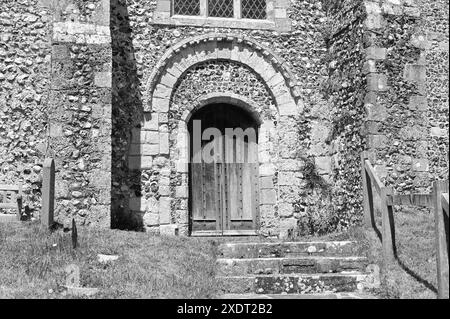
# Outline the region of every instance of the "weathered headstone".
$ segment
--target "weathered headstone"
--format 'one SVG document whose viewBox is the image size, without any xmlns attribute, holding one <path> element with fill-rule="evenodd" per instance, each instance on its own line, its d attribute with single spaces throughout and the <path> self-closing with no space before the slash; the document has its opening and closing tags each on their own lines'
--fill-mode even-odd
<svg viewBox="0 0 450 319">
<path fill-rule="evenodd" d="M 43 175 L 42 196 L 42 200 L 41 221 L 41 225 L 47 228 L 51 228 L 54 222 L 54 208 L 55 186 L 55 167 L 54 160 L 50 158 L 46 158 L 44 162 L 43 167 Z"/>
<path fill-rule="evenodd" d="M 75 219 L 72 219 L 72 243 L 73 249 L 76 249 L 78 245 L 78 236 L 76 224 Z"/>
<path fill-rule="evenodd" d="M 66 286 L 69 287 L 79 287 L 80 285 L 80 272 L 79 267 L 73 264 L 71 264 L 65 268 L 66 274 L 67 275 L 66 280 Z"/>
<path fill-rule="evenodd" d="M 95 295 L 99 290 L 96 288 L 89 288 L 81 287 L 80 282 L 80 271 L 78 266 L 71 264 L 65 268 L 67 276 L 66 281 L 67 294 L 80 297 L 87 296 L 87 297 Z"/>
</svg>

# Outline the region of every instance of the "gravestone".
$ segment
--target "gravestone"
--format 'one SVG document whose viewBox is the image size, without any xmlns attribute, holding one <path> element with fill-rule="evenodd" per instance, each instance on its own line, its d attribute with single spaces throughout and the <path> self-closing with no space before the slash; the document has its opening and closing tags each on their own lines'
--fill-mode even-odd
<svg viewBox="0 0 450 319">
<path fill-rule="evenodd" d="M 89 297 L 95 295 L 100 290 L 96 288 L 91 288 L 81 287 L 80 282 L 80 270 L 78 266 L 73 264 L 69 264 L 65 270 L 67 275 L 66 280 L 66 284 L 67 294 L 74 296 L 81 297 Z"/>
<path fill-rule="evenodd" d="M 54 209 L 55 187 L 55 167 L 54 160 L 50 158 L 46 158 L 44 162 L 43 167 L 43 173 L 42 196 L 42 207 L 40 219 L 42 225 L 48 229 L 52 227 L 54 222 Z"/>
<path fill-rule="evenodd" d="M 76 224 L 75 219 L 72 219 L 72 243 L 73 249 L 76 249 L 78 245 L 78 236 Z"/>
</svg>

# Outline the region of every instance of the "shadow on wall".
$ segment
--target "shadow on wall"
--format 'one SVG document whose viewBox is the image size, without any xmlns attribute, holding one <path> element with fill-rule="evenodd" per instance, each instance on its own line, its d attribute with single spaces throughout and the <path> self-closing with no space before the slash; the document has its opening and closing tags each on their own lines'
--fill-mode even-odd
<svg viewBox="0 0 450 319">
<path fill-rule="evenodd" d="M 143 230 L 143 214 L 132 213 L 129 208 L 130 196 L 137 197 L 142 196 L 141 179 L 141 172 L 128 170 L 128 156 L 131 139 L 132 128 L 141 122 L 143 115 L 142 98 L 140 90 L 140 80 L 138 75 L 134 49 L 132 41 L 132 34 L 126 2 L 118 0 L 111 0 L 111 18 L 110 25 L 112 41 L 113 68 L 112 73 L 112 163 L 111 171 L 112 175 L 111 200 L 111 225 L 112 229 L 133 230 Z M 137 139 L 141 137 L 133 137 L 135 144 Z"/>
</svg>

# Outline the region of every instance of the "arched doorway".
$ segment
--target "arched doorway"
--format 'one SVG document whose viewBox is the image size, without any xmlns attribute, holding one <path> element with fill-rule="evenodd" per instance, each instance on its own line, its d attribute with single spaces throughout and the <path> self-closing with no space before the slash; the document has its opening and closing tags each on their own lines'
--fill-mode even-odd
<svg viewBox="0 0 450 319">
<path fill-rule="evenodd" d="M 258 136 L 259 124 L 248 111 L 231 104 L 217 103 L 204 106 L 195 112 L 188 121 L 188 127 L 190 139 L 189 189 L 190 225 L 191 235 L 199 236 L 255 235 L 258 228 L 259 218 L 259 173 L 258 150 Z"/>
</svg>

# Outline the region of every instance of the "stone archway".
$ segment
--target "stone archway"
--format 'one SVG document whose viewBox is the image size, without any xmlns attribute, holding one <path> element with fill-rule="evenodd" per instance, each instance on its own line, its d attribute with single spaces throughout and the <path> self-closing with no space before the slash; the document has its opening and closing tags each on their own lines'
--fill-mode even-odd
<svg viewBox="0 0 450 319">
<path fill-rule="evenodd" d="M 151 141 L 147 144 L 140 145 L 137 152 L 131 155 L 140 162 L 140 169 L 155 169 L 155 164 L 160 174 L 158 199 L 152 200 L 151 210 L 155 221 L 159 221 L 160 229 L 180 227 L 180 234 L 187 234 L 189 218 L 188 203 L 189 192 L 188 183 L 188 155 L 189 151 L 187 122 L 194 111 L 211 103 L 227 103 L 244 108 L 260 120 L 260 147 L 258 148 L 261 222 L 263 233 L 265 225 L 276 230 L 282 221 L 276 218 L 277 210 L 281 208 L 284 216 L 292 216 L 294 210 L 291 203 L 278 203 L 284 191 L 295 191 L 294 185 L 279 186 L 277 174 L 288 176 L 292 167 L 291 162 L 295 160 L 298 134 L 294 124 L 296 118 L 303 112 L 303 105 L 298 95 L 299 90 L 286 64 L 268 49 L 261 47 L 253 40 L 239 36 L 222 36 L 214 34 L 184 40 L 169 50 L 158 64 L 148 82 L 145 100 L 145 121 L 139 129 L 141 138 Z M 201 80 L 195 78 L 196 74 L 208 68 L 212 69 L 210 74 L 202 74 Z M 234 76 L 235 72 L 245 79 L 238 86 Z M 274 235 L 277 230 L 265 232 Z M 159 215 L 153 215 L 156 209 Z M 288 223 L 293 223 L 293 219 L 289 219 Z M 142 165 L 143 161 L 149 165 Z"/>
<path fill-rule="evenodd" d="M 299 87 L 286 62 L 279 57 L 268 48 L 258 44 L 256 40 L 238 35 L 209 34 L 185 39 L 166 52 L 157 64 L 147 83 L 146 95 L 144 97 L 145 111 L 149 112 L 153 110 L 163 111 L 169 109 L 170 99 L 178 79 L 189 69 L 196 64 L 212 60 L 225 60 L 245 64 L 263 79 L 276 98 L 277 105 L 281 116 L 297 115 L 302 112 L 303 104 L 300 98 Z"/>
</svg>

